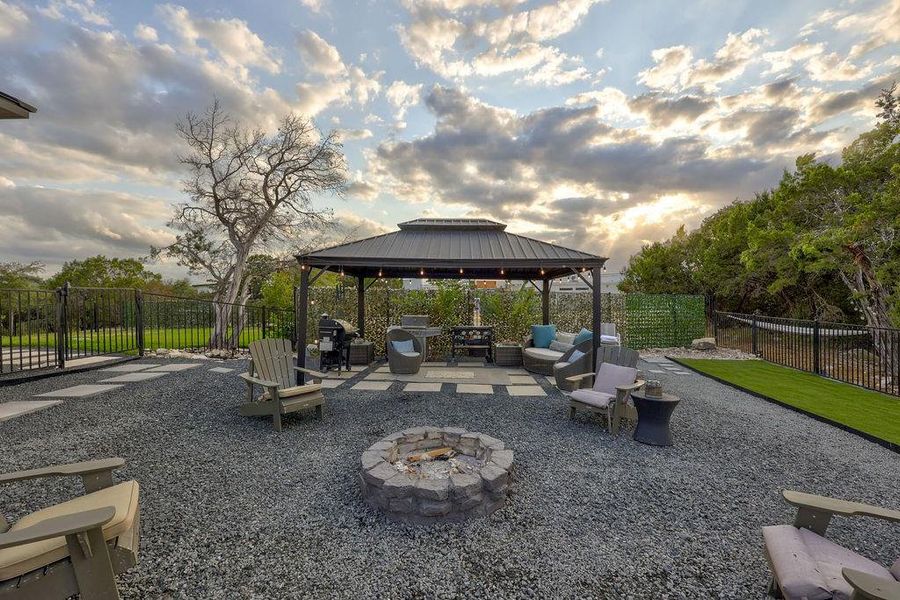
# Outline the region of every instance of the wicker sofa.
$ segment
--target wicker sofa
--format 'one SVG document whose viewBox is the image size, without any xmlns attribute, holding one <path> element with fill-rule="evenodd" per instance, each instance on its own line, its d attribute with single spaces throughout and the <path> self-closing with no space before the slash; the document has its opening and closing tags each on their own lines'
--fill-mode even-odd
<svg viewBox="0 0 900 600">
<path fill-rule="evenodd" d="M 576 335 L 575 333 L 558 332 L 554 341 L 565 347 L 560 349 L 550 348 L 535 348 L 532 336 L 528 336 L 524 341 L 522 355 L 524 368 L 531 372 L 550 376 L 554 376 L 554 365 L 568 358 L 576 348 L 572 343 Z M 584 348 L 590 349 L 592 341 L 588 340 L 587 345 L 583 342 L 577 346 L 583 352 L 588 352 Z"/>
</svg>

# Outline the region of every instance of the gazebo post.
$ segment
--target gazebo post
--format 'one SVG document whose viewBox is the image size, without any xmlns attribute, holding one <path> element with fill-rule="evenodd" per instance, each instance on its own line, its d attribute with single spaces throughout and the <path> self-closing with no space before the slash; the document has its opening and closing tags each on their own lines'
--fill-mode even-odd
<svg viewBox="0 0 900 600">
<path fill-rule="evenodd" d="M 360 275 L 357 278 L 357 325 L 360 338 L 365 338 L 365 280 L 364 276 Z"/>
<path fill-rule="evenodd" d="M 306 356 L 308 311 L 309 283 L 310 267 L 302 266 L 301 271 L 300 284 L 296 294 L 295 309 L 295 321 L 297 353 L 297 358 L 296 362 L 298 367 L 305 368 L 306 364 L 305 360 Z M 305 381 L 304 374 L 300 371 L 296 371 L 296 378 L 297 385 L 303 385 Z"/>
<path fill-rule="evenodd" d="M 550 309 L 549 305 L 550 295 L 550 280 L 545 278 L 542 283 L 541 297 L 542 307 L 542 322 L 545 326 L 550 324 Z"/>
<path fill-rule="evenodd" d="M 599 350 L 601 346 L 601 325 L 602 321 L 601 292 L 601 274 L 602 268 L 598 266 L 592 268 L 592 326 L 594 357 L 595 368 L 599 361 L 600 355 Z"/>
</svg>

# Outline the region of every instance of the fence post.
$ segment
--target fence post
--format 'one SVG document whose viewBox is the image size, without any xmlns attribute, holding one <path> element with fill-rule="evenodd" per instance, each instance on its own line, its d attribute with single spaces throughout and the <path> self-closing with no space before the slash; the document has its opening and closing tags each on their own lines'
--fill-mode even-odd
<svg viewBox="0 0 900 600">
<path fill-rule="evenodd" d="M 135 336 L 138 349 L 138 354 L 140 357 L 144 357 L 144 330 L 143 299 L 141 290 L 135 288 Z"/>
<path fill-rule="evenodd" d="M 57 366 L 61 369 L 65 368 L 67 341 L 68 334 L 67 313 L 67 300 L 69 288 L 69 282 L 65 282 L 64 285 L 56 290 L 57 301 L 56 312 L 56 326 L 57 330 L 55 340 L 57 359 Z"/>
<path fill-rule="evenodd" d="M 758 356 L 758 337 L 757 316 L 753 314 L 751 329 L 751 353 Z"/>
<path fill-rule="evenodd" d="M 820 328 L 820 321 L 816 319 L 813 326 L 813 372 L 819 376 L 821 373 L 820 348 L 821 347 Z"/>
</svg>

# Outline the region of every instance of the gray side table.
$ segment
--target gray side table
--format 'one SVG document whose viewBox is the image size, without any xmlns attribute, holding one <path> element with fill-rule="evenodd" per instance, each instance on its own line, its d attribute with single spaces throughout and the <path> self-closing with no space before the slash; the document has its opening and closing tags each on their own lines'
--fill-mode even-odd
<svg viewBox="0 0 900 600">
<path fill-rule="evenodd" d="M 647 444 L 659 446 L 673 446 L 673 441 L 670 429 L 670 418 L 680 399 L 672 395 L 664 393 L 661 397 L 648 396 L 642 392 L 632 392 L 631 397 L 638 414 L 638 420 L 633 437 L 634 440 Z"/>
</svg>

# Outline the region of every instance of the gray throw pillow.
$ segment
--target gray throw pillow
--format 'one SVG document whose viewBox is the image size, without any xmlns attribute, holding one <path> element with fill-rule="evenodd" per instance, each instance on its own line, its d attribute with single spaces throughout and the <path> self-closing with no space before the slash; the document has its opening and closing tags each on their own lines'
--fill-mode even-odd
<svg viewBox="0 0 900 600">
<path fill-rule="evenodd" d="M 573 347 L 573 345 L 558 341 L 559 340 L 555 340 L 550 343 L 549 348 L 551 350 L 564 353 Z"/>
<path fill-rule="evenodd" d="M 574 350 L 567 361 L 570 363 L 578 362 L 577 361 L 585 356 L 585 353 L 579 350 Z"/>
<path fill-rule="evenodd" d="M 394 350 L 400 353 L 411 353 L 415 352 L 414 345 L 412 340 L 404 340 L 400 341 L 391 341 Z"/>
</svg>

